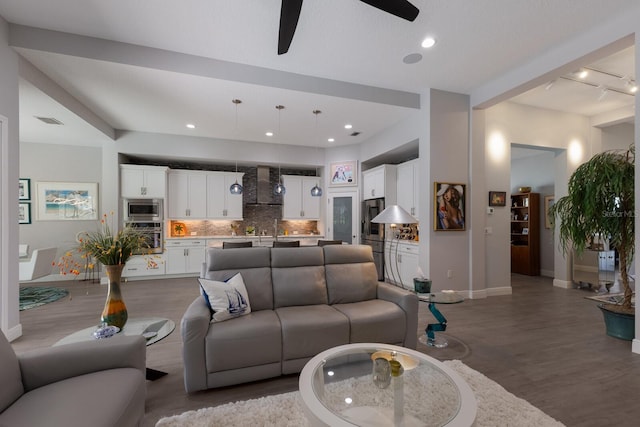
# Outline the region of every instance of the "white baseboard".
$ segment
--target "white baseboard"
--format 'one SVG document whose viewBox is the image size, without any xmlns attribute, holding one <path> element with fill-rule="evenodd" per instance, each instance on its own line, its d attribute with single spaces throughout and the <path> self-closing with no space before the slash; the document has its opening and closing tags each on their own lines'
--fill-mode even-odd
<svg viewBox="0 0 640 427">
<path fill-rule="evenodd" d="M 636 338 L 632 341 L 632 352 L 635 353 L 640 354 L 640 340 Z"/>
<path fill-rule="evenodd" d="M 472 290 L 467 292 L 467 297 L 470 299 L 483 299 L 491 296 L 508 295 L 512 295 L 512 288 L 509 286 L 505 286 L 499 287 L 488 288 L 480 290 Z"/>
<path fill-rule="evenodd" d="M 571 289 L 574 288 L 574 285 L 572 281 L 568 281 L 556 279 L 554 278 L 553 282 L 553 286 L 567 289 Z"/>
<path fill-rule="evenodd" d="M 6 335 L 8 341 L 11 342 L 18 338 L 22 336 L 22 326 L 23 325 L 19 324 L 6 331 L 5 335 Z"/>
</svg>

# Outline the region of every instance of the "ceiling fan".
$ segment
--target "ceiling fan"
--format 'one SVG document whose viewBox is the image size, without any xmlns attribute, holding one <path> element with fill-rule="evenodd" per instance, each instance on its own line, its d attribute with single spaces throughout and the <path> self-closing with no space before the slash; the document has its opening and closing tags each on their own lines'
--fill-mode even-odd
<svg viewBox="0 0 640 427">
<path fill-rule="evenodd" d="M 282 0 L 281 7 L 278 47 L 278 55 L 287 53 L 291 44 L 299 18 L 303 0 Z M 383 11 L 412 22 L 417 17 L 419 10 L 407 0 L 359 0 Z"/>
</svg>

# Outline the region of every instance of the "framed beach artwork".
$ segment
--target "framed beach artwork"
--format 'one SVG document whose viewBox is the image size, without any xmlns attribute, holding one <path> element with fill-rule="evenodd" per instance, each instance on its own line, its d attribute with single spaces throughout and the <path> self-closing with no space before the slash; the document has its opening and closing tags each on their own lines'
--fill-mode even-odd
<svg viewBox="0 0 640 427">
<path fill-rule="evenodd" d="M 49 182 L 37 182 L 37 220 L 97 220 L 98 216 L 97 212 L 98 208 L 98 183 Z"/>
<path fill-rule="evenodd" d="M 31 190 L 30 179 L 28 178 L 20 178 L 19 181 L 18 199 L 22 201 L 25 200 L 31 200 Z"/>
<path fill-rule="evenodd" d="M 19 224 L 31 224 L 31 203 L 19 203 L 18 208 L 19 209 L 18 214 Z"/>
<path fill-rule="evenodd" d="M 341 162 L 330 163 L 330 186 L 353 186 L 357 185 L 357 161 L 345 161 Z"/>
<path fill-rule="evenodd" d="M 545 228 L 547 229 L 551 229 L 552 227 L 552 218 L 549 214 L 549 210 L 553 205 L 555 201 L 555 196 L 553 195 L 549 195 L 544 197 L 544 206 Z"/>
<path fill-rule="evenodd" d="M 466 189 L 464 184 L 456 183 L 434 182 L 434 230 L 439 231 L 465 231 L 465 203 Z"/>
</svg>

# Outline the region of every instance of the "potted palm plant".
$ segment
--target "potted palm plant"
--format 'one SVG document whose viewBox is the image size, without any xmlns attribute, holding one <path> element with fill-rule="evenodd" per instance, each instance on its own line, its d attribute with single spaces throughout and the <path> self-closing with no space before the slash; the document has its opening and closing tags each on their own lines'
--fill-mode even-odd
<svg viewBox="0 0 640 427">
<path fill-rule="evenodd" d="M 611 245 L 617 250 L 619 257 L 620 276 L 624 293 L 622 301 L 618 304 L 610 303 L 599 305 L 603 313 L 608 335 L 629 340 L 633 339 L 635 334 L 635 312 L 632 303 L 633 292 L 629 284 L 628 270 L 633 259 L 635 245 L 634 232 L 635 211 L 634 196 L 635 149 L 633 145 L 626 150 L 611 150 L 594 155 L 590 160 L 578 167 L 569 180 L 567 196 L 560 198 L 550 209 L 551 219 L 559 221 L 559 241 L 566 255 L 573 248 L 579 256 L 595 236 L 602 236 L 609 239 Z"/>
</svg>

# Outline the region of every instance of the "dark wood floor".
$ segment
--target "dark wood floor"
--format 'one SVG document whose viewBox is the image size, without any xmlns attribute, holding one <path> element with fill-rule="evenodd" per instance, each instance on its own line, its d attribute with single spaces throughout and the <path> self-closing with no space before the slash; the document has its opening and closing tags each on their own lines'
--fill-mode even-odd
<svg viewBox="0 0 640 427">
<path fill-rule="evenodd" d="M 459 359 L 568 426 L 640 426 L 640 355 L 631 352 L 631 344 L 605 335 L 603 320 L 595 302 L 583 298 L 594 293 L 586 289 L 555 289 L 548 278 L 513 275 L 512 279 L 513 295 L 468 300 L 461 304 L 439 306 L 448 321 L 448 330 L 443 335 L 451 341 L 447 349 L 428 348 L 419 344 L 419 350 L 439 359 Z M 193 409 L 289 391 L 297 390 L 297 376 L 293 375 L 271 380 L 186 395 L 182 381 L 181 339 L 178 324 L 185 309 L 198 294 L 196 278 L 129 282 L 122 287 L 130 317 L 162 316 L 172 318 L 178 325 L 175 332 L 162 341 L 149 347 L 147 351 L 147 366 L 169 372 L 167 376 L 148 384 L 147 413 L 143 426 L 154 426 L 159 418 Z M 51 345 L 68 334 L 97 323 L 106 292 L 105 286 L 80 281 L 37 284 L 66 287 L 71 295 L 59 301 L 21 312 L 23 336 L 12 343 L 16 351 Z M 419 333 L 433 319 L 425 304 L 421 303 Z"/>
</svg>

